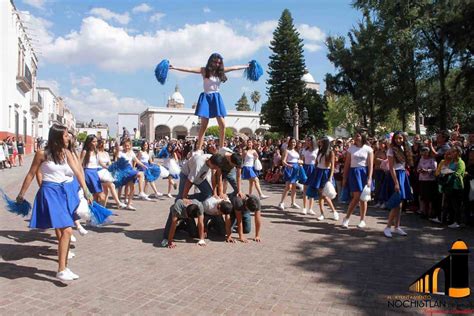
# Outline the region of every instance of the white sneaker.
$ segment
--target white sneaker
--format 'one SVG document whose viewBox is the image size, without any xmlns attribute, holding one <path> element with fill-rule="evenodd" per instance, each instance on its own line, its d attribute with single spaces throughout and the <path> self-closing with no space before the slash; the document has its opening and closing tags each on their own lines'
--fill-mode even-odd
<svg viewBox="0 0 474 316">
<path fill-rule="evenodd" d="M 396 228 L 392 231 L 392 232 L 402 236 L 407 236 L 407 234 L 402 228 L 398 227 Z"/>
<path fill-rule="evenodd" d="M 71 259 L 75 257 L 75 253 L 74 253 L 71 251 L 69 251 L 68 254 L 68 259 Z"/>
<path fill-rule="evenodd" d="M 452 223 L 454 224 L 448 225 L 449 228 L 455 228 L 453 229 L 460 228 L 460 225 L 456 222 Z"/>
<path fill-rule="evenodd" d="M 138 197 L 144 200 L 150 201 L 151 199 L 147 196 L 149 195 L 147 195 L 143 192 L 141 192 L 141 194 L 140 192 L 138 196 L 140 196 Z"/>
<path fill-rule="evenodd" d="M 386 227 L 383 232 L 386 237 L 388 238 L 392 238 L 391 228 L 390 227 Z"/>
<path fill-rule="evenodd" d="M 65 269 L 65 270 L 58 272 L 57 271 L 56 278 L 62 281 L 70 281 L 74 280 L 74 279 L 70 273 Z"/>
<path fill-rule="evenodd" d="M 319 215 L 321 216 L 317 217 L 317 220 L 320 221 L 324 220 L 325 218 L 325 216 L 323 215 Z"/>
<path fill-rule="evenodd" d="M 81 225 L 78 229 L 79 232 L 81 236 L 86 236 L 84 235 L 88 234 L 88 231 L 83 227 Z"/>
<path fill-rule="evenodd" d="M 303 215 L 307 215 L 307 210 L 308 209 L 304 208 L 303 207 L 302 212 Z"/>
<path fill-rule="evenodd" d="M 309 209 L 308 212 L 308 214 L 312 215 L 316 215 L 316 213 L 311 209 Z"/>
<path fill-rule="evenodd" d="M 385 203 L 382 203 L 382 205 L 381 203 L 379 207 L 382 209 L 385 209 L 386 208 Z"/>
<path fill-rule="evenodd" d="M 261 195 L 260 198 L 261 200 L 269 198 L 269 196 L 265 195 Z"/>
<path fill-rule="evenodd" d="M 362 228 L 361 229 L 366 227 L 366 225 L 365 221 L 361 220 L 359 224 L 357 226 L 358 228 Z"/>
<path fill-rule="evenodd" d="M 125 209 L 130 210 L 136 210 L 136 208 L 131 205 L 127 205 L 125 208 Z"/>
<path fill-rule="evenodd" d="M 291 206 L 291 207 L 296 209 L 300 209 L 301 207 L 295 203 L 294 202 Z"/>
<path fill-rule="evenodd" d="M 68 272 L 70 275 L 74 280 L 79 279 L 79 276 L 71 271 L 69 268 L 66 268 L 64 271 Z"/>
<path fill-rule="evenodd" d="M 435 223 L 442 224 L 442 220 L 441 222 L 437 217 L 433 217 L 435 218 L 430 218 L 429 220 Z"/>
<path fill-rule="evenodd" d="M 380 203 L 376 203 L 373 207 L 375 208 L 379 208 L 380 207 Z"/>
<path fill-rule="evenodd" d="M 126 208 L 127 205 L 124 203 L 120 202 L 118 205 L 119 210 L 120 209 L 122 209 Z"/>
<path fill-rule="evenodd" d="M 348 228 L 349 226 L 349 220 L 348 218 L 344 218 L 342 223 L 342 227 L 344 228 Z"/>
<path fill-rule="evenodd" d="M 167 239 L 163 239 L 161 243 L 162 248 L 163 247 L 167 247 L 168 245 L 168 240 Z"/>
<path fill-rule="evenodd" d="M 77 240 L 75 236 L 73 235 L 71 235 L 71 242 L 77 242 Z"/>
<path fill-rule="evenodd" d="M 333 217 L 335 221 L 338 221 L 339 219 L 339 215 L 337 211 L 334 211 L 333 213 Z"/>
<path fill-rule="evenodd" d="M 278 208 L 282 210 L 286 209 L 285 208 L 284 203 L 279 203 Z"/>
<path fill-rule="evenodd" d="M 163 195 L 163 193 L 159 192 L 158 193 L 154 193 L 154 197 L 157 198 L 164 196 Z"/>
<path fill-rule="evenodd" d="M 169 193 L 165 195 L 166 197 L 171 198 L 172 198 L 172 195 Z"/>
</svg>

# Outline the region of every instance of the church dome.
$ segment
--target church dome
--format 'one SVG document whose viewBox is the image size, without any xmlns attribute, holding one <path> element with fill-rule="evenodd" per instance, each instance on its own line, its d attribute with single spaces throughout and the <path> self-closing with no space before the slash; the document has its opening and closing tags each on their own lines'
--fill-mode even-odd
<svg viewBox="0 0 474 316">
<path fill-rule="evenodd" d="M 175 88 L 175 92 L 171 95 L 170 100 L 171 100 L 178 104 L 183 104 L 185 103 L 184 98 L 180 92 L 179 93 L 179 89 L 178 84 Z"/>
<path fill-rule="evenodd" d="M 309 72 L 306 72 L 302 77 L 301 79 L 306 83 L 316 83 L 316 82 L 313 77 Z"/>
</svg>

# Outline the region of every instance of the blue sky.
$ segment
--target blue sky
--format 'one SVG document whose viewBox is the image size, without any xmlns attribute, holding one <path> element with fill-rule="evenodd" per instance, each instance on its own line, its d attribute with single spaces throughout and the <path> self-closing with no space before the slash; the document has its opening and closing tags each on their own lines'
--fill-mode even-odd
<svg viewBox="0 0 474 316">
<path fill-rule="evenodd" d="M 118 112 L 140 112 L 148 106 L 163 106 L 177 83 L 188 107 L 194 103 L 202 89 L 202 81 L 199 75 L 186 75 L 170 72 L 167 82 L 163 87 L 155 80 L 153 70 L 157 63 L 165 57 L 175 66 L 203 66 L 212 52 L 221 52 L 226 66 L 246 63 L 252 59 L 257 59 L 266 69 L 271 52 L 268 47 L 274 29 L 283 9 L 287 8 L 291 11 L 295 24 L 304 40 L 306 65 L 313 77 L 324 86 L 324 75 L 335 70 L 326 57 L 325 37 L 329 35 L 345 35 L 361 16 L 350 5 L 350 1 L 289 1 L 276 0 L 268 1 L 143 1 L 121 0 L 94 1 L 86 0 L 14 0 L 15 4 L 29 28 L 39 55 L 40 63 L 38 74 L 40 84 L 50 86 L 66 99 L 67 103 L 79 120 L 106 121 L 113 130 Z M 249 94 L 256 89 L 262 94 L 262 101 L 266 100 L 266 74 L 257 84 L 242 79 L 242 71 L 231 75 L 229 81 L 220 87 L 227 108 L 232 111 L 238 98 L 245 92 Z"/>
</svg>

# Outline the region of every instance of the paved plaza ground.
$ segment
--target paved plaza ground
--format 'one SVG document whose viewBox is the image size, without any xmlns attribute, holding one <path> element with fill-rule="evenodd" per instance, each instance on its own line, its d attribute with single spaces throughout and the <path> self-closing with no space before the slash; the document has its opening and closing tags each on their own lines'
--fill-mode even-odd
<svg viewBox="0 0 474 316">
<path fill-rule="evenodd" d="M 207 247 L 200 248 L 183 233 L 178 234 L 177 249 L 160 248 L 161 237 L 171 201 L 165 198 L 151 202 L 135 201 L 138 211 L 115 210 L 114 224 L 92 229 L 85 238 L 76 233 L 78 241 L 73 245 L 76 257 L 69 262 L 70 269 L 81 276 L 79 280 L 67 283 L 55 280 L 57 242 L 52 231 L 29 231 L 28 220 L 8 213 L 0 206 L 0 315 L 26 314 L 30 315 L 61 314 L 74 315 L 97 314 L 228 315 L 266 314 L 377 315 L 400 313 L 428 313 L 422 307 L 389 307 L 388 303 L 396 296 L 409 295 L 408 286 L 429 268 L 447 255 L 452 242 L 461 237 L 470 245 L 474 245 L 473 229 L 452 230 L 423 220 L 414 214 L 403 215 L 402 222 L 408 233 L 407 237 L 395 236 L 391 241 L 382 234 L 387 215 L 386 211 L 368 208 L 367 229 L 357 230 L 358 217 L 351 218 L 350 229 L 344 229 L 332 219 L 318 222 L 314 216 L 303 216 L 293 209 L 286 213 L 275 208 L 279 201 L 282 186 L 263 186 L 270 198 L 263 201 L 263 215 L 262 244 L 256 242 L 229 244 L 211 236 Z M 0 185 L 10 196 L 15 197 L 28 168 L 19 167 L 8 170 L 0 170 Z M 446 302 L 454 304 L 474 304 L 474 299 L 450 300 L 443 296 L 432 296 L 431 302 Z M 37 188 L 34 183 L 25 197 L 32 202 Z M 165 190 L 166 181 L 158 181 L 160 190 Z M 471 261 L 470 279 L 474 280 L 474 268 Z M 454 310 L 453 305 L 441 310 Z M 338 209 L 343 211 L 345 206 L 338 205 Z"/>
</svg>

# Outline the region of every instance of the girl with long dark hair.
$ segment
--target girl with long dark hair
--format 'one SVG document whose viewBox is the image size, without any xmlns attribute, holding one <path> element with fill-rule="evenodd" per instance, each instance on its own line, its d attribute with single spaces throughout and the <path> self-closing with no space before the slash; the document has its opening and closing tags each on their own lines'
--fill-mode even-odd
<svg viewBox="0 0 474 316">
<path fill-rule="evenodd" d="M 367 145 L 367 135 L 365 131 L 357 131 L 354 137 L 354 144 L 349 147 L 346 153 L 342 186 L 345 187 L 348 185 L 349 190 L 352 194 L 352 198 L 349 205 L 346 216 L 344 217 L 342 225 L 345 229 L 349 227 L 349 219 L 356 205 L 359 204 L 360 208 L 360 223 L 358 224 L 358 228 L 362 228 L 366 227 L 365 216 L 367 209 L 367 202 L 359 200 L 361 193 L 366 185 L 371 187 L 374 155 L 371 147 Z"/>
<path fill-rule="evenodd" d="M 258 157 L 258 153 L 254 148 L 254 144 L 252 140 L 248 138 L 247 143 L 247 147 L 245 148 L 243 153 L 244 161 L 242 169 L 242 173 L 241 177 L 245 180 L 249 180 L 249 194 L 252 194 L 253 187 L 254 185 L 259 195 L 260 199 L 265 199 L 269 196 L 264 195 L 261 189 L 257 172 L 254 168 L 254 164 Z"/>
<path fill-rule="evenodd" d="M 108 172 L 107 167 L 111 164 L 111 160 L 109 154 L 105 149 L 105 144 L 103 139 L 99 139 L 97 145 L 97 155 L 99 164 L 103 169 L 99 171 L 99 177 L 102 184 L 103 191 L 104 195 L 104 206 L 106 206 L 108 200 L 109 192 L 113 198 L 117 205 L 117 208 L 125 208 L 126 204 L 122 203 L 119 198 L 114 184 L 112 175 Z"/>
<path fill-rule="evenodd" d="M 90 192 L 93 194 L 95 200 L 99 203 L 103 204 L 105 199 L 102 188 L 101 182 L 99 178 L 98 171 L 101 168 L 98 162 L 97 145 L 97 137 L 94 135 L 88 135 L 84 143 L 83 149 L 80 156 L 81 163 L 84 170 L 85 180 Z"/>
<path fill-rule="evenodd" d="M 389 170 L 390 174 L 388 178 L 388 196 L 390 196 L 397 191 L 400 195 L 401 200 L 413 200 L 409 179 L 406 172 L 406 168 L 413 165 L 413 161 L 412 152 L 401 131 L 396 131 L 392 137 L 391 145 L 387 152 L 387 155 L 389 163 Z M 405 231 L 400 227 L 401 207 L 402 202 L 400 204 L 392 208 L 389 214 L 386 228 L 384 230 L 384 235 L 390 239 L 392 236 L 391 225 L 395 226 L 393 232 L 403 236 L 407 235 Z"/>
<path fill-rule="evenodd" d="M 296 183 L 298 180 L 299 175 L 302 168 L 300 165 L 300 157 L 299 153 L 295 150 L 297 141 L 293 138 L 291 138 L 288 143 L 288 148 L 284 151 L 282 159 L 282 163 L 284 167 L 284 174 L 285 188 L 282 194 L 281 200 L 279 204 L 279 208 L 284 211 L 285 207 L 284 202 L 288 193 L 291 189 L 291 207 L 298 209 L 301 207 L 295 203 L 296 193 Z"/>
<path fill-rule="evenodd" d="M 303 168 L 307 176 L 307 180 L 304 184 L 303 195 L 303 209 L 302 214 L 305 215 L 309 213 L 311 215 L 316 215 L 312 208 L 313 208 L 314 199 L 315 195 L 311 191 L 308 191 L 308 187 L 314 181 L 316 169 L 316 160 L 318 153 L 318 148 L 315 136 L 311 135 L 306 138 L 306 142 L 305 147 L 302 152 L 304 160 Z"/>
<path fill-rule="evenodd" d="M 44 177 L 35 199 L 30 224 L 30 228 L 36 228 L 41 229 L 54 228 L 58 239 L 58 270 L 56 277 L 63 281 L 69 281 L 79 278 L 67 266 L 67 260 L 74 221 L 73 214 L 79 204 L 79 198 L 77 192 L 77 188 L 73 180 L 75 176 L 84 191 L 89 202 L 92 203 L 92 194 L 89 192 L 83 176 L 81 170 L 75 162 L 71 152 L 66 148 L 69 136 L 66 127 L 55 123 L 49 130 L 48 144 L 45 150 L 41 150 L 37 151 L 29 171 L 24 180 L 17 198 L 19 202 L 23 200 L 23 197 L 39 169 Z"/>
<path fill-rule="evenodd" d="M 151 166 L 153 158 L 153 156 L 149 154 L 149 143 L 146 141 L 142 143 L 141 148 L 137 155 L 137 159 L 145 166 L 147 167 Z M 146 187 L 149 183 L 154 192 L 154 198 L 158 198 L 164 195 L 158 191 L 154 182 L 151 182 L 145 181 L 145 187 L 144 191 L 146 191 Z M 137 165 L 137 169 L 141 172 L 145 172 L 147 170 L 139 165 Z"/>
<path fill-rule="evenodd" d="M 169 68 L 179 71 L 198 74 L 201 74 L 203 80 L 204 92 L 201 93 L 199 97 L 196 109 L 195 114 L 201 118 L 201 125 L 196 146 L 196 150 L 201 150 L 204 138 L 204 135 L 208 125 L 209 118 L 216 118 L 219 126 L 219 147 L 223 147 L 225 136 L 225 121 L 224 119 L 227 114 L 223 100 L 219 92 L 220 83 L 228 81 L 225 73 L 232 71 L 240 70 L 248 68 L 250 65 L 244 65 L 228 67 L 224 67 L 223 58 L 219 53 L 213 53 L 209 58 L 205 67 L 195 68 L 188 68 L 169 66 Z"/>
<path fill-rule="evenodd" d="M 321 215 L 316 219 L 320 221 L 325 219 L 323 208 L 324 201 L 328 204 L 332 211 L 335 221 L 339 220 L 339 216 L 333 204 L 331 199 L 323 195 L 323 191 L 324 187 L 328 181 L 333 181 L 334 170 L 335 162 L 335 155 L 331 147 L 330 141 L 328 137 L 324 137 L 320 139 L 317 157 L 316 159 L 317 165 L 314 177 L 314 182 L 311 184 L 313 188 L 318 190 L 319 204 Z"/>
</svg>

